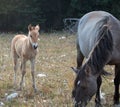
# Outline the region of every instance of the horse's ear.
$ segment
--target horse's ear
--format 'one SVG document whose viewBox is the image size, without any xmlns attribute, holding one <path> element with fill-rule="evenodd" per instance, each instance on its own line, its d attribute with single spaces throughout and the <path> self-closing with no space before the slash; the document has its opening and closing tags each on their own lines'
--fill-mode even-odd
<svg viewBox="0 0 120 107">
<path fill-rule="evenodd" d="M 31 24 L 28 25 L 28 29 L 30 32 L 33 28 Z"/>
<path fill-rule="evenodd" d="M 91 69 L 89 65 L 86 65 L 85 70 L 86 75 L 89 76 L 91 73 Z"/>
<path fill-rule="evenodd" d="M 71 67 L 73 71 L 77 74 L 78 74 L 79 70 L 77 68 L 73 67 Z"/>
<path fill-rule="evenodd" d="M 36 24 L 35 29 L 39 31 L 40 30 L 40 26 L 38 24 L 37 26 Z"/>
</svg>

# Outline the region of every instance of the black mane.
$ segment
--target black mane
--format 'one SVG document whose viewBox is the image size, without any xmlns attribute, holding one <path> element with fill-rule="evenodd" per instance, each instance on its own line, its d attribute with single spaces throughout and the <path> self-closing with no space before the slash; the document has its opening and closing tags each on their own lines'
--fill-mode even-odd
<svg viewBox="0 0 120 107">
<path fill-rule="evenodd" d="M 107 24 L 108 18 L 107 16 L 106 18 L 102 20 L 98 23 L 97 24 L 101 23 L 101 21 L 103 21 L 103 25 L 102 26 L 98 28 L 98 33 L 99 31 L 98 35 L 98 39 L 95 46 L 94 47 L 90 53 L 86 64 L 88 64 L 92 67 L 90 68 L 94 68 L 95 72 L 96 73 L 100 72 L 105 65 L 106 64 L 107 64 L 112 53 L 113 47 L 113 40 L 112 35 L 109 29 Z"/>
</svg>

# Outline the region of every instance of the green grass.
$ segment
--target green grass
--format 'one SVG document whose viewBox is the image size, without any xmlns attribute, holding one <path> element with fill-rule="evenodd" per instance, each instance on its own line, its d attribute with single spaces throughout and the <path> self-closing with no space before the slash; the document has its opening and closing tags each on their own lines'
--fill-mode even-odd
<svg viewBox="0 0 120 107">
<path fill-rule="evenodd" d="M 32 82 L 30 70 L 30 64 L 28 61 L 27 66 L 27 72 L 25 78 L 25 84 L 26 84 L 22 91 L 18 92 L 19 96 L 11 101 L 6 101 L 5 93 L 9 94 L 15 91 L 16 91 L 13 87 L 13 78 L 14 74 L 13 69 L 12 60 L 10 52 L 10 45 L 11 41 L 15 34 L 0 34 L 0 79 L 1 77 L 0 84 L 0 101 L 4 102 L 5 103 L 5 107 L 73 107 L 73 104 L 71 96 L 71 92 L 73 87 L 73 83 L 75 78 L 75 74 L 72 71 L 70 67 L 75 66 L 76 66 L 76 47 L 75 40 L 76 42 L 76 37 L 77 36 L 68 34 L 62 33 L 45 33 L 40 35 L 39 47 L 37 56 L 36 61 L 36 70 L 35 74 L 37 87 L 39 91 L 35 94 L 32 87 Z M 114 87 L 113 83 L 109 82 L 113 79 L 113 76 L 110 76 L 105 79 L 103 77 L 102 91 L 105 92 L 106 96 L 105 95 L 107 102 L 103 105 L 106 107 L 111 107 L 113 103 L 113 95 Z M 18 70 L 17 74 L 17 87 L 19 87 L 19 83 L 21 78 L 21 74 L 20 70 Z M 40 73 L 43 73 L 47 75 L 46 77 L 42 77 L 42 78 L 36 76 Z M 89 104 L 88 107 L 93 107 L 94 105 L 94 97 Z M 107 65 L 106 70 L 111 71 L 113 71 L 113 66 L 108 66 Z M 67 37 L 64 39 L 58 39 L 63 36 Z"/>
</svg>

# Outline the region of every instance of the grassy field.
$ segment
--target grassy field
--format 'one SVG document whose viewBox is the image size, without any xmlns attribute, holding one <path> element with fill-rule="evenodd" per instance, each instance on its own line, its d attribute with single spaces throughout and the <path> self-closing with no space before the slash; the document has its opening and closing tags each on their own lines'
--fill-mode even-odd
<svg viewBox="0 0 120 107">
<path fill-rule="evenodd" d="M 45 33 L 41 34 L 40 37 L 39 43 L 38 54 L 36 60 L 36 70 L 35 74 L 38 91 L 37 93 L 34 93 L 32 86 L 32 82 L 30 70 L 30 64 L 28 61 L 27 66 L 27 72 L 25 78 L 25 86 L 24 86 L 22 91 L 15 91 L 17 90 L 13 88 L 13 76 L 14 76 L 12 60 L 10 52 L 10 44 L 12 39 L 15 34 L 6 34 L 2 33 L 4 34 L 0 34 L 0 102 L 3 102 L 5 107 L 73 107 L 73 104 L 71 96 L 71 92 L 73 87 L 73 83 L 76 75 L 74 73 L 71 69 L 70 67 L 75 66 L 76 66 L 76 48 L 75 43 L 76 37 L 77 36 L 64 33 L 48 33 L 50 34 Z M 106 78 L 103 78 L 102 90 L 105 94 L 106 99 L 106 103 L 103 105 L 106 107 L 112 107 L 113 101 L 114 86 L 112 81 L 113 79 L 114 71 L 113 73 L 113 75 Z M 6 100 L 7 95 L 12 94 L 10 93 L 17 92 L 19 93 L 18 97 L 10 101 Z M 21 75 L 20 68 L 17 73 L 17 83 L 18 83 L 17 87 L 19 87 L 19 83 L 21 78 Z M 94 96 L 93 98 L 89 104 L 88 107 L 94 107 Z M 115 68 L 113 66 L 108 66 L 104 69 L 111 71 Z M 46 75 L 46 77 L 39 77 L 36 75 L 41 74 L 41 73 Z"/>
</svg>

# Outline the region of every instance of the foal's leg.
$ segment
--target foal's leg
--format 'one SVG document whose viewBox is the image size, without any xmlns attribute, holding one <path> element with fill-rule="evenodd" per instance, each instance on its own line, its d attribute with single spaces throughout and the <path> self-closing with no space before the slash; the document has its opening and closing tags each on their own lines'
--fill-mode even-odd
<svg viewBox="0 0 120 107">
<path fill-rule="evenodd" d="M 120 77 L 120 65 L 115 65 L 115 74 L 114 83 L 115 87 L 114 98 L 114 104 L 119 104 L 119 91 Z"/>
<path fill-rule="evenodd" d="M 14 88 L 16 85 L 16 74 L 18 67 L 18 56 L 16 55 L 13 56 L 14 64 Z"/>
<path fill-rule="evenodd" d="M 22 75 L 20 85 L 20 91 L 22 88 L 24 76 L 26 72 L 26 61 L 24 60 L 22 60 L 21 65 L 22 63 L 21 68 Z"/>
<path fill-rule="evenodd" d="M 37 90 L 35 82 L 34 72 L 35 73 L 34 69 L 35 65 L 35 59 L 31 59 L 30 62 L 31 60 L 31 72 L 33 84 L 34 91 L 36 92 Z"/>
<path fill-rule="evenodd" d="M 100 75 L 97 79 L 97 89 L 95 101 L 96 104 L 95 107 L 102 107 L 101 103 L 100 92 L 100 87 L 102 83 L 102 79 Z"/>
<path fill-rule="evenodd" d="M 81 67 L 84 57 L 80 50 L 79 44 L 77 44 L 77 69 L 79 69 Z"/>
</svg>

